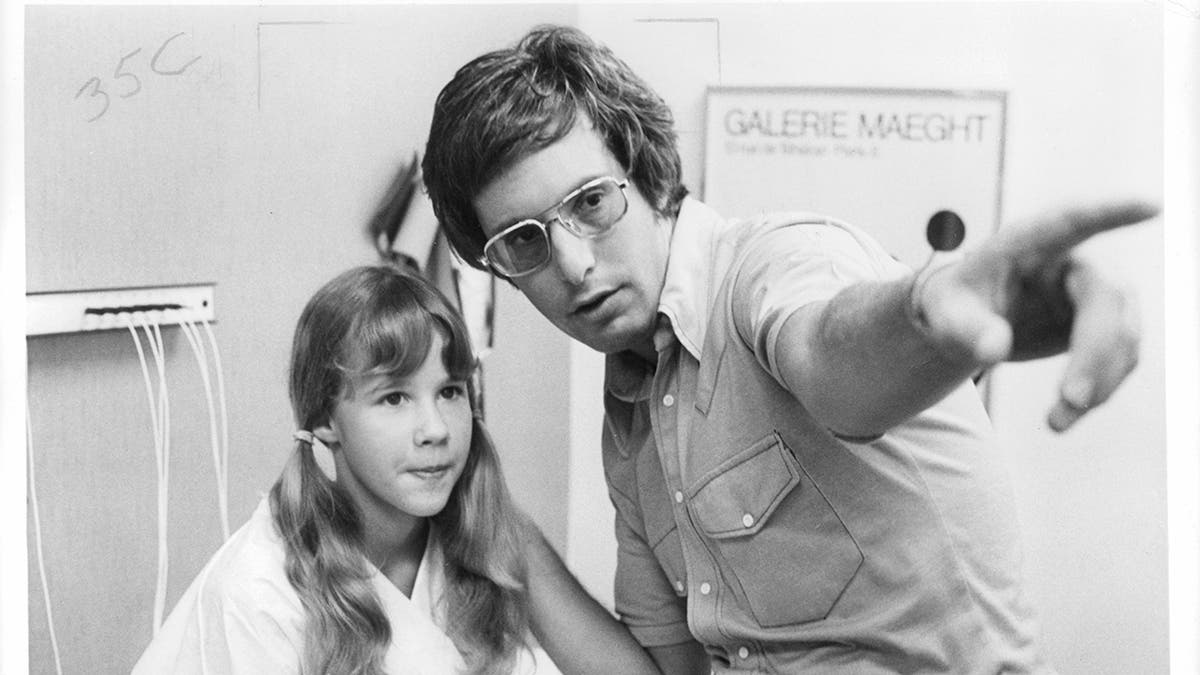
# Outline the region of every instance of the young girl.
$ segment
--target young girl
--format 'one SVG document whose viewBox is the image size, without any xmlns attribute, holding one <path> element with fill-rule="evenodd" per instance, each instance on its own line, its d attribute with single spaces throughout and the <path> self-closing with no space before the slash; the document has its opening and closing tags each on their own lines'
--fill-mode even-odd
<svg viewBox="0 0 1200 675">
<path fill-rule="evenodd" d="M 422 279 L 386 266 L 346 271 L 319 290 L 303 310 L 293 341 L 289 392 L 299 431 L 292 456 L 274 486 L 247 523 L 225 543 L 191 585 L 135 667 L 134 675 L 172 673 L 323 674 L 342 673 L 503 673 L 558 672 L 546 660 L 547 652 L 564 674 L 658 672 L 628 632 L 581 588 L 533 525 L 512 505 L 494 449 L 474 408 L 470 380 L 475 364 L 463 321 L 438 291 Z M 324 446 L 332 453 L 332 476 L 321 468 L 313 452 Z M 531 630 L 546 652 L 526 646 Z"/>
</svg>

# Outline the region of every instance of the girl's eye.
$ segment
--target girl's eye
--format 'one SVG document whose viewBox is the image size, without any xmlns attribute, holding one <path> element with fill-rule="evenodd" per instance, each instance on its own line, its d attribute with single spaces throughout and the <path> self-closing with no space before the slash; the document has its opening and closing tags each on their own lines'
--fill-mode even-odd
<svg viewBox="0 0 1200 675">
<path fill-rule="evenodd" d="M 407 396 L 400 392 L 392 392 L 383 397 L 383 401 L 385 404 L 393 406 L 399 405 L 407 400 Z"/>
<path fill-rule="evenodd" d="M 448 400 L 452 400 L 464 397 L 466 396 L 466 388 L 461 385 L 450 385 L 442 389 L 441 392 L 442 397 Z"/>
</svg>

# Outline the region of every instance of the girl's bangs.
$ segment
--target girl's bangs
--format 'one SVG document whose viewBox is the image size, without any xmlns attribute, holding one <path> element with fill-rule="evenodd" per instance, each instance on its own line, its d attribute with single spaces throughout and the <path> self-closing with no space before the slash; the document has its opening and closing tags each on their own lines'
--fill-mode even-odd
<svg viewBox="0 0 1200 675">
<path fill-rule="evenodd" d="M 457 379 L 468 379 L 474 368 L 474 361 L 469 343 L 458 324 L 439 312 L 431 309 L 418 302 L 408 293 L 384 294 L 385 301 L 359 316 L 346 337 L 342 350 L 343 358 L 338 360 L 344 373 L 358 375 L 386 375 L 399 378 L 406 377 L 418 369 L 424 361 L 434 341 L 435 331 L 445 342 L 441 359 L 448 374 Z"/>
</svg>

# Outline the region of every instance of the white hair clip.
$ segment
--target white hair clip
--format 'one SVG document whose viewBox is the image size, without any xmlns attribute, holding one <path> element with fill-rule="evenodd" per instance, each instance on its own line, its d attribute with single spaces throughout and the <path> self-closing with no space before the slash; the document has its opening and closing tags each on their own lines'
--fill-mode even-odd
<svg viewBox="0 0 1200 675">
<path fill-rule="evenodd" d="M 314 461 L 330 481 L 336 482 L 337 473 L 332 451 L 312 432 L 308 430 L 297 430 L 292 434 L 295 440 L 308 444 L 312 451 Z"/>
</svg>

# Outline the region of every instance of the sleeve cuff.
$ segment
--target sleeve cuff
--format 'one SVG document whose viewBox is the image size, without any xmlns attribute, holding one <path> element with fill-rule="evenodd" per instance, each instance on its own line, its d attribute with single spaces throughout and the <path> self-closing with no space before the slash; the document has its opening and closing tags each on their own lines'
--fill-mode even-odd
<svg viewBox="0 0 1200 675">
<path fill-rule="evenodd" d="M 687 626 L 686 621 L 664 625 L 646 626 L 637 626 L 626 624 L 634 638 L 644 647 L 659 647 L 679 644 L 695 641 Z"/>
</svg>

